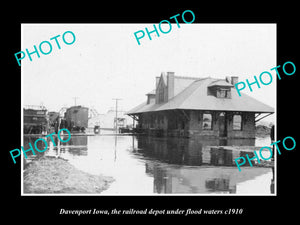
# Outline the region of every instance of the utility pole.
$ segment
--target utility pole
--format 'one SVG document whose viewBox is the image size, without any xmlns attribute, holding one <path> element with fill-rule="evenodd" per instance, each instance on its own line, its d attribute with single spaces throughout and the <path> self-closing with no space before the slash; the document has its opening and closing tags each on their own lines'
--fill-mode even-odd
<svg viewBox="0 0 300 225">
<path fill-rule="evenodd" d="M 76 105 L 76 99 L 80 98 L 78 97 L 73 97 L 73 98 L 75 102 L 75 107 Z"/>
<path fill-rule="evenodd" d="M 118 100 L 123 100 L 118 98 L 114 98 L 112 99 L 116 101 L 116 108 L 115 123 L 115 129 L 116 135 L 118 133 L 118 129 L 117 124 L 118 126 L 117 120 L 118 116 L 117 118 L 118 114 Z"/>
</svg>

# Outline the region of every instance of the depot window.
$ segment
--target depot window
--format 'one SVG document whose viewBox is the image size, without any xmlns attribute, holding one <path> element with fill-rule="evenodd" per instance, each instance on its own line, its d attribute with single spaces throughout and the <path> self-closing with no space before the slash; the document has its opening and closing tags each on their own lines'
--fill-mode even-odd
<svg viewBox="0 0 300 225">
<path fill-rule="evenodd" d="M 217 97 L 220 98 L 231 98 L 231 90 L 226 88 L 220 88 L 218 89 L 217 90 Z"/>
<path fill-rule="evenodd" d="M 233 118 L 233 130 L 242 130 L 242 116 L 240 115 L 234 115 Z"/>
<path fill-rule="evenodd" d="M 207 113 L 204 113 L 203 115 L 202 128 L 205 130 L 211 130 L 212 128 L 212 115 Z"/>
</svg>

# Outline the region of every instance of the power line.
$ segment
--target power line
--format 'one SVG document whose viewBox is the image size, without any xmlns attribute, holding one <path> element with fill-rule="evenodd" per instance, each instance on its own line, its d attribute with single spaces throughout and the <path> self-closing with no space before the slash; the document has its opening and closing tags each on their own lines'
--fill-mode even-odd
<svg viewBox="0 0 300 225">
<path fill-rule="evenodd" d="M 123 99 L 117 98 L 113 98 L 114 101 L 115 99 L 116 104 L 115 108 L 116 106 L 115 124 L 115 129 L 116 135 L 118 132 L 118 126 L 117 128 L 118 124 L 117 120 L 118 116 L 118 101 Z"/>
</svg>

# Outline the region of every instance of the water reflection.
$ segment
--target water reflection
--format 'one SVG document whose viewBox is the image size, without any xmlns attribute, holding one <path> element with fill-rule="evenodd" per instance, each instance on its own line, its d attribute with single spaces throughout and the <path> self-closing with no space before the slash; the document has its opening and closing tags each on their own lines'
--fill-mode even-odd
<svg viewBox="0 0 300 225">
<path fill-rule="evenodd" d="M 55 146 L 49 137 L 47 140 L 48 146 L 48 150 L 43 153 L 37 153 L 37 158 L 45 154 L 68 159 L 71 164 L 84 171 L 94 174 L 101 174 L 114 177 L 115 181 L 111 184 L 110 188 L 101 194 L 163 194 L 165 193 L 190 194 L 267 194 L 274 193 L 274 188 L 271 183 L 274 178 L 274 170 L 269 167 L 263 167 L 259 166 L 253 162 L 254 167 L 250 167 L 246 163 L 241 172 L 238 171 L 234 159 L 247 154 L 251 157 L 255 154 L 244 148 L 241 150 L 229 150 L 218 146 L 253 146 L 257 144 L 255 139 L 231 139 L 227 140 L 213 139 L 159 138 L 140 136 L 77 136 L 73 135 L 68 143 L 61 143 L 56 136 L 54 138 Z M 25 149 L 29 148 L 28 142 L 34 144 L 35 140 L 42 137 L 24 136 L 24 143 Z M 263 145 L 269 145 L 269 139 L 261 140 L 258 142 Z M 38 148 L 43 149 L 43 142 L 38 142 Z M 30 160 L 30 156 L 31 152 L 27 152 Z"/>
<path fill-rule="evenodd" d="M 248 154 L 250 158 L 254 156 L 253 151 L 249 150 L 227 150 L 220 147 L 218 145 L 243 146 L 254 146 L 256 140 L 250 139 L 231 139 L 227 140 L 209 139 L 187 139 L 169 138 L 137 137 L 137 148 L 132 152 L 139 157 L 143 156 L 144 158 L 153 159 L 146 162 L 146 173 L 153 175 L 154 179 L 154 193 L 197 193 L 208 194 L 241 193 L 246 192 L 243 183 L 249 181 L 254 181 L 249 183 L 246 190 L 250 190 L 253 185 L 258 185 L 254 180 L 262 175 L 267 182 L 258 192 L 260 194 L 268 194 L 272 188 L 271 185 L 271 180 L 273 177 L 273 172 L 271 168 L 257 167 L 257 163 L 253 162 L 254 167 L 250 167 L 246 163 L 241 172 L 239 172 L 234 161 L 235 158 Z M 258 193 L 255 190 L 252 194 Z"/>
<path fill-rule="evenodd" d="M 88 154 L 88 137 L 86 136 L 72 136 L 69 142 L 61 143 L 60 148 L 56 148 L 57 154 L 65 154 L 67 153 L 73 156 L 87 156 Z"/>
<path fill-rule="evenodd" d="M 158 164 L 147 164 L 147 172 L 154 175 L 154 193 L 179 193 L 222 194 L 229 194 L 234 193 L 241 194 L 245 193 L 258 194 L 270 194 L 271 180 L 272 176 L 271 169 L 267 168 L 248 168 L 240 174 L 236 168 L 224 167 L 207 167 L 191 168 L 187 167 L 175 168 L 166 168 Z M 258 182 L 256 180 L 258 176 L 263 176 L 266 183 Z M 243 183 L 248 181 L 253 181 L 246 186 L 242 187 Z M 258 187 L 258 189 L 253 190 L 253 187 Z"/>
<path fill-rule="evenodd" d="M 225 191 L 229 191 L 229 193 L 235 193 L 236 191 L 236 186 L 230 187 L 229 184 L 229 179 L 221 178 L 215 178 L 213 179 L 209 179 L 205 181 L 205 188 L 209 190 L 210 191 L 220 191 L 224 192 Z"/>
<path fill-rule="evenodd" d="M 88 137 L 86 136 L 72 136 L 70 140 L 67 142 L 61 142 L 58 138 L 57 136 L 52 136 L 54 141 L 54 144 L 52 141 L 50 137 L 46 137 L 41 135 L 31 135 L 29 136 L 24 136 L 24 138 L 23 145 L 25 150 L 26 150 L 30 148 L 29 142 L 33 146 L 35 154 L 35 156 L 32 151 L 30 151 L 26 152 L 27 158 L 24 162 L 30 162 L 33 158 L 40 157 L 45 155 L 57 156 L 57 157 L 62 155 L 81 156 L 86 156 L 88 153 Z M 43 152 L 40 152 L 35 150 L 34 144 L 37 139 L 45 139 L 47 142 L 47 150 Z M 36 141 L 36 146 L 41 150 L 45 148 L 45 145 L 43 141 L 38 141 L 37 143 Z M 62 140 L 66 140 L 66 137 L 63 137 Z"/>
<path fill-rule="evenodd" d="M 227 142 L 231 146 L 254 146 L 255 140 L 253 139 L 232 139 L 228 140 L 210 139 L 197 139 L 175 138 L 164 138 L 142 137 L 137 137 L 137 145 L 136 150 L 134 146 L 133 147 L 135 152 L 142 154 L 146 157 L 154 158 L 164 162 L 175 164 L 183 165 L 198 166 L 204 165 L 225 166 L 236 166 L 234 159 L 241 156 L 245 156 L 247 154 L 251 157 L 255 155 L 251 150 L 245 151 L 238 151 L 226 150 L 218 146 L 227 146 Z"/>
<path fill-rule="evenodd" d="M 24 151 L 28 150 L 26 153 L 22 153 L 24 154 L 23 159 L 23 169 L 25 168 L 26 164 L 35 158 L 38 158 L 44 155 L 44 152 L 42 152 L 42 153 L 35 150 L 35 148 L 34 144 L 36 140 L 44 137 L 41 135 L 31 135 L 29 136 L 24 136 L 23 139 L 23 145 Z M 42 150 L 43 149 L 45 148 L 45 144 L 41 141 L 38 141 L 36 144 L 37 148 Z M 31 148 L 29 144 L 29 143 L 31 144 L 35 155 L 34 155 L 32 151 L 29 150 Z M 48 140 L 47 143 L 49 143 Z M 48 148 L 49 150 L 49 147 Z"/>
</svg>

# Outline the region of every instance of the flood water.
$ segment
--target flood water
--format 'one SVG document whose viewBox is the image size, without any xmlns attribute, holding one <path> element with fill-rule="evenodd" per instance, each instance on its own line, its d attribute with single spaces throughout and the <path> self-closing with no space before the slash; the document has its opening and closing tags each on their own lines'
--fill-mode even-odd
<svg viewBox="0 0 300 225">
<path fill-rule="evenodd" d="M 251 167 L 248 165 L 241 167 L 242 171 L 240 173 L 234 161 L 235 158 L 249 154 L 254 156 L 253 152 L 221 149 L 216 146 L 270 146 L 270 138 L 250 139 L 237 139 L 225 140 L 213 139 L 211 140 L 187 138 L 157 138 L 153 137 L 124 135 L 125 136 L 105 135 L 99 135 L 95 136 L 73 136 L 69 142 L 61 144 L 60 148 L 54 147 L 49 138 L 48 144 L 48 149 L 44 154 L 54 156 L 59 156 L 66 159 L 77 168 L 90 174 L 99 175 L 112 176 L 115 180 L 108 189 L 100 194 L 113 195 L 118 194 L 122 195 L 175 194 L 203 194 L 208 195 L 213 194 L 268 195 L 273 193 L 272 179 L 274 180 L 274 170 L 269 167 L 255 166 Z M 24 147 L 28 146 L 29 141 L 33 144 L 37 137 L 24 137 Z"/>
</svg>

